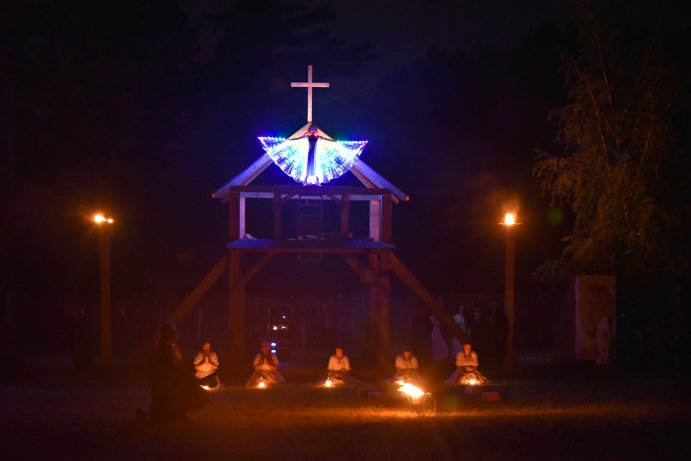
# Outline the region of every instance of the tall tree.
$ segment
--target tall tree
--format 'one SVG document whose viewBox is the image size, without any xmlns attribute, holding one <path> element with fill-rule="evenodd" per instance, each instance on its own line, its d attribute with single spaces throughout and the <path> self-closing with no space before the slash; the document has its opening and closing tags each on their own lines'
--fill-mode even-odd
<svg viewBox="0 0 691 461">
<path fill-rule="evenodd" d="M 543 192 L 550 195 L 553 201 L 565 203 L 571 207 L 575 220 L 572 232 L 566 239 L 565 255 L 567 259 L 588 270 L 607 270 L 652 268 L 679 271 L 688 264 L 688 252 L 673 248 L 675 239 L 680 245 L 684 240 L 682 233 L 689 211 L 689 175 L 670 174 L 669 165 L 684 156 L 684 141 L 678 135 L 689 101 L 688 80 L 672 60 L 669 45 L 675 42 L 669 28 L 649 20 L 643 22 L 626 16 L 624 7 L 596 12 L 580 3 L 581 48 L 578 56 L 563 54 L 561 70 L 565 73 L 568 96 L 567 105 L 553 112 L 558 124 L 558 139 L 564 151 L 554 154 L 541 153 L 534 166 L 534 174 L 539 179 Z"/>
</svg>

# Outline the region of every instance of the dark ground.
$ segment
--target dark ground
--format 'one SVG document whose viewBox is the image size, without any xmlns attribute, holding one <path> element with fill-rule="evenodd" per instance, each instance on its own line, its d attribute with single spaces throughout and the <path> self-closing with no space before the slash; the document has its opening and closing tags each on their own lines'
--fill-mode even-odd
<svg viewBox="0 0 691 461">
<path fill-rule="evenodd" d="M 336 459 L 394 460 L 419 459 L 622 459 L 691 459 L 691 400 L 673 379 L 614 371 L 572 370 L 566 373 L 549 373 L 541 378 L 524 371 L 511 378 L 495 381 L 493 387 L 503 393 L 503 400 L 495 403 L 484 402 L 460 388 L 432 388 L 437 410 L 417 411 L 401 400 L 368 401 L 352 388 L 326 390 L 309 383 L 290 383 L 281 388 L 264 391 L 246 390 L 236 383 L 211 394 L 211 404 L 192 415 L 192 421 L 159 425 L 135 423 L 134 408 L 148 402 L 146 379 L 123 371 L 85 375 L 55 372 L 31 377 L 1 387 L 0 460 L 87 460 L 158 459 L 171 460 Z"/>
</svg>

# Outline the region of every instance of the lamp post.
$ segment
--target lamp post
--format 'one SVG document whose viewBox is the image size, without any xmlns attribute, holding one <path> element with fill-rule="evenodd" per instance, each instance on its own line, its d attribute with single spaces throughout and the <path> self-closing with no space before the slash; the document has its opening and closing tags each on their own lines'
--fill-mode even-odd
<svg viewBox="0 0 691 461">
<path fill-rule="evenodd" d="M 92 219 L 99 230 L 100 275 L 101 327 L 100 343 L 102 368 L 109 368 L 112 360 L 111 308 L 111 272 L 110 249 L 110 226 L 114 223 L 114 219 L 101 213 L 97 213 L 93 215 Z"/>
<path fill-rule="evenodd" d="M 505 346 L 504 369 L 512 369 L 514 365 L 514 312 L 515 290 L 515 226 L 519 224 L 514 213 L 505 213 L 504 221 L 499 224 L 505 227 L 505 239 L 506 243 L 505 256 L 505 281 L 504 304 L 508 327 L 508 333 Z"/>
</svg>

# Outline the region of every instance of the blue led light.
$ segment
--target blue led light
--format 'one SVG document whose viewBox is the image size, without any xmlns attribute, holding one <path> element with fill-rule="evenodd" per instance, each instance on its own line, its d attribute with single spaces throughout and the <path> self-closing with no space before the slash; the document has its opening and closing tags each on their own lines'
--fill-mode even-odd
<svg viewBox="0 0 691 461">
<path fill-rule="evenodd" d="M 334 141 L 318 136 L 312 138 L 313 149 L 310 153 L 310 139 L 307 135 L 294 139 L 289 139 L 273 137 L 259 137 L 262 147 L 276 165 L 285 173 L 296 181 L 304 185 L 321 185 L 346 173 L 356 161 L 366 145 L 368 141 Z"/>
</svg>

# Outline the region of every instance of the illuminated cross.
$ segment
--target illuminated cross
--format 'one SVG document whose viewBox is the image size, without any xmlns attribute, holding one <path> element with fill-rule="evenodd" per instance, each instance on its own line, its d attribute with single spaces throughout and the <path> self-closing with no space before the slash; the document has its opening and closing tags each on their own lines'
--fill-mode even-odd
<svg viewBox="0 0 691 461">
<path fill-rule="evenodd" d="M 307 88 L 307 99 L 308 103 L 307 116 L 307 122 L 310 123 L 312 122 L 312 88 L 327 88 L 331 85 L 328 83 L 318 83 L 312 81 L 312 65 L 308 65 L 308 75 L 307 82 L 291 82 L 291 87 Z"/>
</svg>

